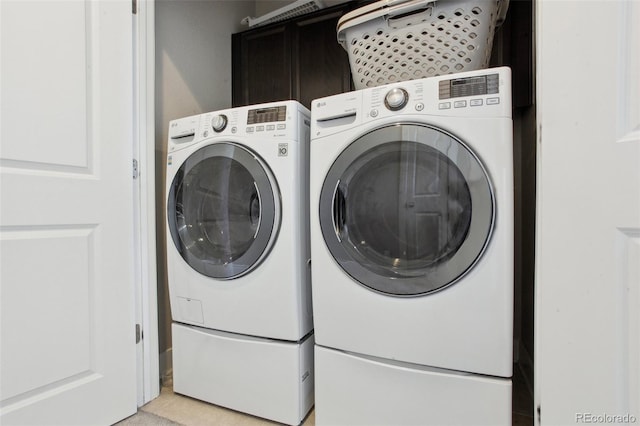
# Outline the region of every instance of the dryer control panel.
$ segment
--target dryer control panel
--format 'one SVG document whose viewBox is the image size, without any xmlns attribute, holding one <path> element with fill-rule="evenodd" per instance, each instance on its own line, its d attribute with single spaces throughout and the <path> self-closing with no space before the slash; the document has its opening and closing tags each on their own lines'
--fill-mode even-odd
<svg viewBox="0 0 640 426">
<path fill-rule="evenodd" d="M 497 73 L 483 75 L 451 79 L 439 81 L 439 99 L 447 99 L 471 96 L 479 96 L 499 93 L 499 74 Z"/>
<path fill-rule="evenodd" d="M 415 112 L 423 114 L 474 117 L 484 117 L 511 116 L 510 71 L 507 67 L 490 70 L 486 70 L 413 80 L 362 90 L 365 118 L 376 118 L 400 113 L 404 114 Z"/>
<path fill-rule="evenodd" d="M 316 138 L 342 131 L 347 128 L 385 119 L 424 120 L 426 116 L 470 118 L 511 118 L 511 71 L 507 66 L 406 81 L 331 96 L 315 100 L 312 105 L 312 137 Z"/>
</svg>

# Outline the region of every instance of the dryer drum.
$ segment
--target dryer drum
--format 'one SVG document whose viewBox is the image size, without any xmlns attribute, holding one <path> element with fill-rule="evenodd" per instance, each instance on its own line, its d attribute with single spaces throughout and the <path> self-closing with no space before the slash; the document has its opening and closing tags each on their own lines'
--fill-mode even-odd
<svg viewBox="0 0 640 426">
<path fill-rule="evenodd" d="M 424 295 L 445 288 L 458 280 L 471 269 L 481 256 L 490 239 L 495 215 L 495 202 L 489 177 L 480 161 L 462 141 L 442 130 L 420 124 L 399 124 L 375 130 L 357 139 L 344 150 L 332 165 L 325 180 L 320 197 L 320 222 L 326 246 L 340 266 L 359 283 L 375 291 L 398 296 Z"/>
</svg>

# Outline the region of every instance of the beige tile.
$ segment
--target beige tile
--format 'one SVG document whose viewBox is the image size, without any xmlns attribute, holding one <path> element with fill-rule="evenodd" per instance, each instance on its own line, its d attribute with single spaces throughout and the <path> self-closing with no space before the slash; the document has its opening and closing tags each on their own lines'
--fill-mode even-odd
<svg viewBox="0 0 640 426">
<path fill-rule="evenodd" d="M 166 418 L 186 426 L 257 426 L 278 425 L 278 423 L 225 408 L 174 393 L 171 387 L 166 386 L 161 389 L 161 393 L 159 397 L 142 407 L 142 411 L 154 414 L 158 416 Z M 315 417 L 312 410 L 303 423 L 304 426 L 315 426 Z"/>
<path fill-rule="evenodd" d="M 115 426 L 180 426 L 179 424 L 168 419 L 163 417 L 158 416 L 154 414 L 138 410 L 138 412 L 132 416 L 121 421 L 115 424 Z"/>
<path fill-rule="evenodd" d="M 160 417 L 165 418 L 184 426 L 271 426 L 280 424 L 271 421 L 211 404 L 188 397 L 174 393 L 171 386 L 164 386 L 159 397 L 142 407 L 141 411 L 153 414 Z M 514 406 L 513 421 L 513 426 L 533 426 L 533 421 L 530 394 L 522 387 L 518 386 L 518 391 L 514 394 L 514 398 L 526 400 L 527 410 L 517 410 Z M 313 408 L 304 421 L 302 426 L 315 426 L 315 413 Z M 139 423 L 131 422 L 132 425 L 144 425 L 149 423 Z M 522 391 L 522 395 L 518 396 Z"/>
<path fill-rule="evenodd" d="M 533 419 L 532 417 L 514 413 L 512 419 L 512 426 L 533 426 Z"/>
</svg>

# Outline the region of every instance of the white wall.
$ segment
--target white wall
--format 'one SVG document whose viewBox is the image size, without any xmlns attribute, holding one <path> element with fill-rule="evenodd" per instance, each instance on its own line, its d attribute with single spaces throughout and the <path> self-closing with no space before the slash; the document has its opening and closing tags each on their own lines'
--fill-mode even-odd
<svg viewBox="0 0 640 426">
<path fill-rule="evenodd" d="M 156 6 L 156 58 L 157 134 L 166 140 L 167 122 L 172 119 L 231 106 L 231 34 L 247 29 L 239 23 L 243 17 L 253 14 L 255 7 L 255 1 L 221 1 L 159 0 Z"/>
<path fill-rule="evenodd" d="M 159 347 L 161 355 L 171 347 L 170 324 L 171 320 L 166 281 L 166 268 L 165 257 L 166 245 L 165 226 L 166 220 L 164 200 L 165 166 L 168 122 L 177 118 L 230 107 L 231 103 L 231 34 L 247 29 L 239 23 L 242 18 L 255 14 L 255 0 L 220 1 L 184 0 L 156 0 L 155 12 L 156 50 L 156 177 L 158 264 Z M 161 374 L 166 372 L 168 366 L 162 366 L 164 357 L 161 357 Z"/>
</svg>

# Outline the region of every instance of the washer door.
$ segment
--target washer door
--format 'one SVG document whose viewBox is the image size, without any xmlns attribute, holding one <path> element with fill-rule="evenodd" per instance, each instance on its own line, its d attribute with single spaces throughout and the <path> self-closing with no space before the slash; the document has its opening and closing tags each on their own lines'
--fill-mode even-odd
<svg viewBox="0 0 640 426">
<path fill-rule="evenodd" d="M 195 270 L 209 277 L 220 279 L 236 278 L 251 271 L 268 253 L 276 237 L 280 221 L 280 196 L 275 180 L 267 167 L 255 154 L 240 146 L 230 143 L 216 143 L 204 147 L 193 153 L 182 165 L 175 176 L 169 192 L 168 203 L 168 224 L 174 244 L 185 261 Z"/>
<path fill-rule="evenodd" d="M 331 167 L 324 182 L 320 199 L 320 225 L 328 249 L 342 268 L 358 282 L 370 289 L 390 295 L 405 296 L 423 295 L 445 288 L 460 279 L 479 259 L 488 243 L 494 224 L 495 204 L 490 181 L 479 159 L 459 140 L 452 135 L 434 127 L 416 124 L 399 124 L 374 130 L 356 140 L 344 150 Z"/>
</svg>

